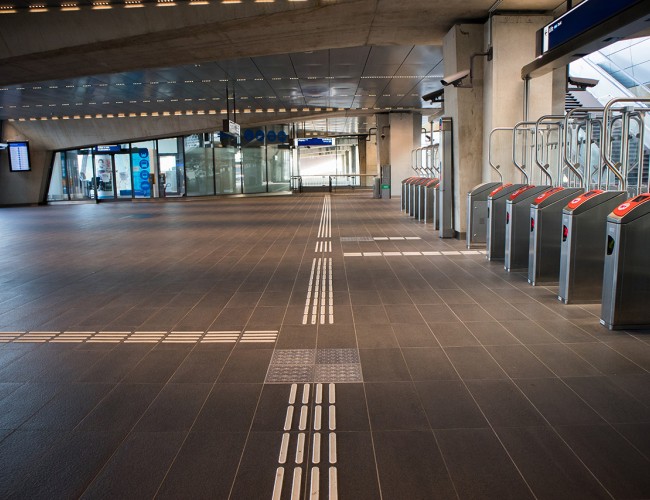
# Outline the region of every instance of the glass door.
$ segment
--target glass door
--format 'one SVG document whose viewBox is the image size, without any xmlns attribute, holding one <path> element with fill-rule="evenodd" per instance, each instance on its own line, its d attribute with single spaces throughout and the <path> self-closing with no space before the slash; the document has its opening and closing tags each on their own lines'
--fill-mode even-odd
<svg viewBox="0 0 650 500">
<path fill-rule="evenodd" d="M 95 179 L 97 190 L 97 200 L 115 199 L 114 172 L 114 158 L 112 154 L 95 154 L 94 157 L 95 175 Z"/>
<path fill-rule="evenodd" d="M 128 152 L 122 153 L 113 155 L 113 161 L 115 173 L 116 187 L 116 191 L 117 197 L 122 199 L 127 198 L 132 198 L 132 187 L 130 163 L 130 158 Z"/>
</svg>

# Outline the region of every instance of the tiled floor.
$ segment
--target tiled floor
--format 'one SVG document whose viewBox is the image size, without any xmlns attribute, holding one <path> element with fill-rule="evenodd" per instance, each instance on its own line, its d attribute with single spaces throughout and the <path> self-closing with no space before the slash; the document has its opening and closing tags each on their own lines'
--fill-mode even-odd
<svg viewBox="0 0 650 500">
<path fill-rule="evenodd" d="M 0 498 L 190 498 L 243 499 L 336 498 L 346 499 L 515 498 L 650 498 L 650 333 L 609 332 L 598 325 L 599 306 L 560 305 L 552 288 L 530 288 L 522 274 L 509 275 L 479 253 L 462 254 L 463 242 L 439 239 L 431 229 L 400 214 L 397 200 L 385 204 L 364 193 L 263 198 L 156 204 L 108 204 L 5 209 L 0 211 L 0 404 Z"/>
</svg>

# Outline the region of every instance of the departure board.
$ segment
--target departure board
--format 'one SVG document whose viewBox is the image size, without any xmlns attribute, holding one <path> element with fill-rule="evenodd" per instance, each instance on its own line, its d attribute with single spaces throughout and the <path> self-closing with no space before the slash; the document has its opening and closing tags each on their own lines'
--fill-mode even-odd
<svg viewBox="0 0 650 500">
<path fill-rule="evenodd" d="M 12 172 L 27 171 L 31 170 L 30 163 L 28 142 L 24 141 L 24 142 L 8 142 L 10 171 L 11 170 Z"/>
</svg>

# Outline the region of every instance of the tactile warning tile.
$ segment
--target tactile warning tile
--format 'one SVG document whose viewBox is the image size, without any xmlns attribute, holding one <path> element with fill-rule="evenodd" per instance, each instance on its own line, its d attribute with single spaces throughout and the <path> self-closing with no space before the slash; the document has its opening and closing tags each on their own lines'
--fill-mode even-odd
<svg viewBox="0 0 650 500">
<path fill-rule="evenodd" d="M 332 365 L 330 364 L 356 364 L 360 363 L 359 354 L 357 349 L 317 349 L 316 363 L 319 365 L 322 364 Z"/>
<path fill-rule="evenodd" d="M 320 364 L 315 366 L 314 382 L 337 383 L 344 383 L 363 382 L 360 364 Z"/>
<path fill-rule="evenodd" d="M 307 365 L 315 363 L 315 349 L 286 349 L 284 350 L 275 350 L 271 362 L 272 365 Z"/>
<path fill-rule="evenodd" d="M 344 236 L 340 237 L 340 241 L 344 242 L 361 241 L 374 241 L 372 237 L 367 236 L 355 237 L 342 237 Z"/>
<path fill-rule="evenodd" d="M 265 382 L 268 383 L 285 383 L 312 382 L 314 378 L 314 365 L 271 365 L 268 370 Z"/>
</svg>

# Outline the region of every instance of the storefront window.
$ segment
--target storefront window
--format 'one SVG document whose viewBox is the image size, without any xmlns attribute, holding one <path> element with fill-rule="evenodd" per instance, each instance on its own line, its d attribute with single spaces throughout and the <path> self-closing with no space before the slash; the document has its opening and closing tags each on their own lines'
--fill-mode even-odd
<svg viewBox="0 0 650 500">
<path fill-rule="evenodd" d="M 291 152 L 289 148 L 287 131 L 284 127 L 276 126 L 274 127 L 267 127 L 266 134 L 267 142 L 268 192 L 288 191 L 290 188 L 291 166 Z"/>
<path fill-rule="evenodd" d="M 160 172 L 160 196 L 183 196 L 185 193 L 185 183 L 183 153 L 183 143 L 181 138 L 158 139 L 158 157 Z"/>
<path fill-rule="evenodd" d="M 65 166 L 65 152 L 59 152 L 54 155 L 51 180 L 47 198 L 48 201 L 57 201 L 68 200 L 69 198 L 67 182 L 67 174 Z"/>
<path fill-rule="evenodd" d="M 214 195 L 214 175 L 213 152 L 211 141 L 212 134 L 194 134 L 184 138 L 185 156 L 186 182 L 187 195 L 191 196 Z"/>
</svg>

